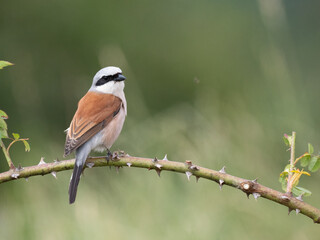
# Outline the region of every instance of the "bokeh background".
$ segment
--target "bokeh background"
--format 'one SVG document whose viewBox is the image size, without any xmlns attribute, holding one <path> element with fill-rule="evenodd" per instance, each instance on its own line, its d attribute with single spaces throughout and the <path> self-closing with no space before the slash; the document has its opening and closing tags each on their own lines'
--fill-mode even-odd
<svg viewBox="0 0 320 240">
<path fill-rule="evenodd" d="M 128 116 L 122 133 L 112 150 L 122 149 L 134 156 L 162 158 L 167 153 L 170 160 L 181 161 L 190 160 L 201 166 L 219 170 L 225 164 L 229 173 L 249 179 L 259 178 L 260 183 L 281 191 L 278 176 L 290 158 L 282 139 L 283 133 L 297 132 L 297 153 L 304 154 L 310 141 L 319 152 L 320 140 L 319 124 L 320 54 L 320 2 L 267 0 L 251 1 L 141 1 L 71 1 L 17 1 L 0 1 L 0 58 L 16 64 L 0 71 L 0 108 L 9 114 L 9 130 L 30 138 L 31 152 L 25 153 L 22 144 L 12 147 L 12 156 L 15 164 L 25 166 L 37 164 L 42 156 L 48 163 L 57 158 L 62 159 L 65 136 L 63 130 L 67 128 L 76 109 L 77 102 L 88 90 L 94 74 L 102 67 L 112 65 L 121 67 L 127 79 L 125 90 L 128 102 Z M 0 239 L 226 239 L 319 239 L 319 227 L 307 217 L 293 213 L 288 217 L 286 208 L 264 199 L 250 200 L 240 191 L 227 187 L 220 191 L 217 184 L 201 179 L 196 185 L 194 177 L 189 183 L 185 175 L 163 172 L 160 179 L 155 172 L 142 169 L 121 169 L 119 175 L 112 167 L 86 170 L 80 184 L 76 204 L 69 206 L 67 193 L 71 171 L 57 173 L 57 181 L 50 175 L 5 183 L 0 185 Z M 320 208 L 319 173 L 309 177 L 302 177 L 301 185 L 314 193 L 306 201 Z M 0 171 L 7 171 L 7 166 L 4 157 L 0 155 Z"/>
</svg>

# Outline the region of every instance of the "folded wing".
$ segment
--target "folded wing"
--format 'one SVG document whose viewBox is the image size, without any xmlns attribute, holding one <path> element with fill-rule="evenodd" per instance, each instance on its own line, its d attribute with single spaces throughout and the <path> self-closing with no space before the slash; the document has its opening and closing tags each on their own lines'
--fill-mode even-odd
<svg viewBox="0 0 320 240">
<path fill-rule="evenodd" d="M 79 101 L 78 108 L 75 114 L 68 130 L 66 138 L 64 155 L 67 156 L 91 138 L 102 129 L 116 116 L 120 109 L 122 103 L 121 99 L 111 94 L 105 94 L 93 92 L 89 92 Z"/>
</svg>

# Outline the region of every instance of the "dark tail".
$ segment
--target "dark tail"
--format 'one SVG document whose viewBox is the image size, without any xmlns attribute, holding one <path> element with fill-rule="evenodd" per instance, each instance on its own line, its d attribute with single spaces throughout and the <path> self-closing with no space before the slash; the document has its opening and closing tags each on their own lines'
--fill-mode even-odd
<svg viewBox="0 0 320 240">
<path fill-rule="evenodd" d="M 71 182 L 70 180 L 69 191 L 69 203 L 71 204 L 75 202 L 77 191 L 78 186 L 83 167 L 83 164 L 82 164 L 78 166 L 77 161 L 76 159 L 76 161 L 73 172 Z"/>
</svg>

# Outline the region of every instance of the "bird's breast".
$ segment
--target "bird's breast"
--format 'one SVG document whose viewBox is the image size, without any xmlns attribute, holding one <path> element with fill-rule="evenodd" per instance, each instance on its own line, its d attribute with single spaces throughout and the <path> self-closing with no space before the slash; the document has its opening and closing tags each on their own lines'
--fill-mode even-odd
<svg viewBox="0 0 320 240">
<path fill-rule="evenodd" d="M 101 145 L 102 145 L 106 148 L 110 149 L 113 144 L 119 136 L 123 126 L 125 119 L 126 113 L 125 115 L 125 110 L 122 106 L 120 110 L 118 113 L 113 119 L 105 128 L 101 130 Z"/>
</svg>

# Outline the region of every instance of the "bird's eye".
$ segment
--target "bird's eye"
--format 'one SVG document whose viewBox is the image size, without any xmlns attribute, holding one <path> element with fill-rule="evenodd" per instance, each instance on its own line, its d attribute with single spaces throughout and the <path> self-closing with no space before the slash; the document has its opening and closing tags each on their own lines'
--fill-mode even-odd
<svg viewBox="0 0 320 240">
<path fill-rule="evenodd" d="M 107 82 L 112 80 L 112 76 L 108 75 L 110 76 L 103 76 L 103 77 L 106 81 Z"/>
<path fill-rule="evenodd" d="M 100 86 L 112 80 L 111 78 L 110 80 L 110 76 L 103 76 L 97 81 L 96 86 Z"/>
<path fill-rule="evenodd" d="M 97 81 L 96 86 L 100 86 L 110 81 L 113 81 L 119 77 L 119 73 L 118 73 L 114 75 L 103 76 Z"/>
</svg>

